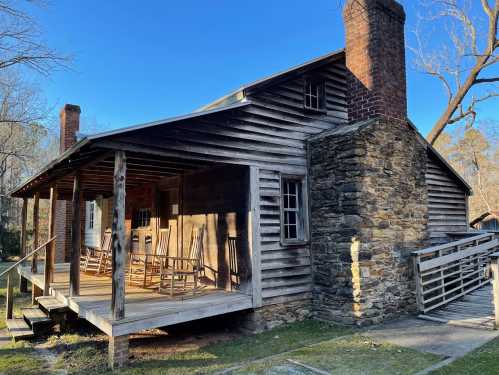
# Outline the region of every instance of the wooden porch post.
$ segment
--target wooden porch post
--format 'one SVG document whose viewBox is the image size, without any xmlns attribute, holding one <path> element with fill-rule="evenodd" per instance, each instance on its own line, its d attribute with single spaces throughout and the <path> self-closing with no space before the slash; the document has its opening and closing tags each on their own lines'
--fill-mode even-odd
<svg viewBox="0 0 499 375">
<path fill-rule="evenodd" d="M 125 202 L 126 170 L 126 156 L 124 151 L 116 151 L 115 155 L 114 176 L 114 200 L 113 211 L 112 234 L 112 301 L 111 308 L 113 319 L 120 320 L 125 317 L 125 261 L 126 257 L 125 240 Z M 122 336 L 109 336 L 108 357 L 109 366 L 114 369 L 125 365 L 128 359 L 128 346 L 129 338 L 127 334 Z"/>
<path fill-rule="evenodd" d="M 12 270 L 7 274 L 7 281 L 6 302 L 6 319 L 12 319 L 13 315 L 13 284 L 14 280 L 13 279 L 15 272 L 16 271 Z"/>
<path fill-rule="evenodd" d="M 259 203 L 259 168 L 250 165 L 249 172 L 249 197 L 248 232 L 248 242 L 252 263 L 252 285 L 253 307 L 262 307 L 261 275 L 260 239 L 260 231 L 259 220 L 260 214 Z"/>
<path fill-rule="evenodd" d="M 39 244 L 39 194 L 38 192 L 34 194 L 33 216 L 33 249 L 34 249 L 38 248 Z M 32 258 L 32 264 L 31 269 L 32 273 L 37 273 L 37 254 L 34 254 Z"/>
<path fill-rule="evenodd" d="M 25 256 L 27 252 L 26 246 L 27 238 L 27 232 L 26 228 L 27 220 L 27 212 L 28 200 L 25 196 L 23 199 L 22 211 L 21 234 L 21 257 Z M 27 281 L 24 277 L 20 276 L 20 281 L 19 288 L 21 293 L 27 293 Z"/>
<path fill-rule="evenodd" d="M 70 297 L 74 297 L 79 295 L 80 285 L 80 262 L 81 240 L 81 230 L 80 207 L 81 198 L 80 179 L 79 173 L 74 176 L 74 181 L 72 203 L 71 244 L 71 253 L 70 276 Z"/>
<path fill-rule="evenodd" d="M 115 155 L 114 178 L 114 201 L 113 212 L 112 235 L 112 315 L 115 320 L 123 319 L 125 315 L 125 271 L 124 273 L 126 255 L 125 246 L 125 195 L 126 173 L 126 159 L 125 152 L 121 151 L 116 151 Z"/>
<path fill-rule="evenodd" d="M 495 320 L 495 324 L 494 325 L 496 330 L 499 329 L 499 252 L 491 254 L 490 258 L 492 274 L 493 280 L 492 278 L 493 290 L 493 297 L 492 295 L 493 300 Z"/>
<path fill-rule="evenodd" d="M 44 282 L 44 296 L 49 295 L 49 291 L 50 283 L 53 282 L 54 274 L 54 269 L 56 245 L 56 240 L 51 242 L 47 245 L 46 250 L 45 259 Z M 55 234 L 55 218 L 57 199 L 57 186 L 51 186 L 50 191 L 49 217 L 48 230 L 48 239 L 53 238 Z"/>
</svg>

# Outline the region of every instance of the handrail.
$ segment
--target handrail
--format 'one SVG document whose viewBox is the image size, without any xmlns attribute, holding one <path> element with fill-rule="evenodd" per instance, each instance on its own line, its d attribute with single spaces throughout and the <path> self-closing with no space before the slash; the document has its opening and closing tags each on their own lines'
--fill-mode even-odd
<svg viewBox="0 0 499 375">
<path fill-rule="evenodd" d="M 28 258 L 36 253 L 53 241 L 55 240 L 57 236 L 55 236 L 37 248 L 26 255 L 24 257 L 8 268 L 1 273 L 0 274 L 0 278 L 6 274 L 7 274 L 13 269 Z"/>
<path fill-rule="evenodd" d="M 484 239 L 495 235 L 492 233 L 484 233 L 486 234 L 481 234 L 463 239 L 436 246 L 430 247 L 423 249 L 414 251 L 410 254 L 415 255 L 420 255 L 450 248 L 460 245 L 466 244 L 472 242 L 476 240 Z"/>
</svg>

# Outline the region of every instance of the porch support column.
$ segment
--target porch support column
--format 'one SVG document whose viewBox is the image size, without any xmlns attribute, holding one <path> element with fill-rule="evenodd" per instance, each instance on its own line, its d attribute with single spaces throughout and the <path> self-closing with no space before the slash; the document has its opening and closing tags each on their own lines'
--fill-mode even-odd
<svg viewBox="0 0 499 375">
<path fill-rule="evenodd" d="M 80 179 L 80 175 L 76 174 L 74 177 L 74 181 L 72 201 L 72 211 L 71 234 L 71 253 L 70 276 L 70 297 L 75 297 L 79 295 L 80 287 L 80 262 L 81 240 L 81 231 L 80 204 L 81 200 Z"/>
<path fill-rule="evenodd" d="M 34 249 L 38 248 L 39 244 L 39 194 L 38 192 L 34 194 L 33 215 L 33 249 Z M 32 258 L 32 263 L 31 270 L 33 274 L 37 273 L 37 260 L 38 254 L 34 254 Z"/>
<path fill-rule="evenodd" d="M 125 245 L 125 196 L 126 174 L 126 157 L 124 151 L 115 151 L 114 181 L 114 200 L 113 211 L 112 234 L 112 305 L 111 307 L 113 319 L 118 320 L 123 319 L 125 315 L 125 260 L 126 256 Z"/>
<path fill-rule="evenodd" d="M 44 280 L 44 291 L 43 295 L 48 297 L 49 293 L 50 282 L 52 284 L 54 277 L 54 269 L 55 259 L 56 243 L 57 239 L 49 243 L 46 247 L 45 261 Z M 50 239 L 54 237 L 55 233 L 55 221 L 57 198 L 57 188 L 54 184 L 50 189 L 49 215 L 48 230 L 48 238 Z"/>
<path fill-rule="evenodd" d="M 109 336 L 108 360 L 108 364 L 110 368 L 114 369 L 119 368 L 125 366 L 128 360 L 129 342 L 129 335 L 124 335 L 122 336 Z"/>
<path fill-rule="evenodd" d="M 26 228 L 27 220 L 27 213 L 28 199 L 23 197 L 22 213 L 21 230 L 21 258 L 25 256 L 27 252 L 26 246 L 27 238 L 27 232 Z M 27 279 L 21 276 L 20 277 L 20 281 L 19 288 L 21 293 L 26 293 L 28 288 L 27 287 Z"/>
<path fill-rule="evenodd" d="M 259 220 L 260 216 L 259 185 L 259 171 L 258 167 L 250 166 L 249 171 L 249 203 L 248 226 L 248 246 L 251 254 L 252 278 L 252 286 L 253 308 L 262 307 L 261 271 L 260 240 L 260 229 Z"/>
<path fill-rule="evenodd" d="M 114 200 L 113 211 L 112 234 L 112 303 L 111 307 L 113 319 L 120 320 L 125 317 L 125 260 L 126 256 L 125 243 L 125 202 L 126 170 L 126 156 L 124 151 L 115 151 L 114 179 Z M 127 334 L 123 336 L 109 336 L 109 343 L 108 352 L 109 358 L 108 365 L 113 369 L 124 366 L 128 359 L 128 350 L 129 338 Z"/>
</svg>

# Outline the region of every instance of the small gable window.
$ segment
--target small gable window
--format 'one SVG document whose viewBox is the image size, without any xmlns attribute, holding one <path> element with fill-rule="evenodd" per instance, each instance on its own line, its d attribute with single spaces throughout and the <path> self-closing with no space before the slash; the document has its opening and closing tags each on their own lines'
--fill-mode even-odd
<svg viewBox="0 0 499 375">
<path fill-rule="evenodd" d="M 325 107 L 325 97 L 324 82 L 320 80 L 312 79 L 307 79 L 305 83 L 304 98 L 304 108 L 312 110 L 323 110 Z"/>
</svg>

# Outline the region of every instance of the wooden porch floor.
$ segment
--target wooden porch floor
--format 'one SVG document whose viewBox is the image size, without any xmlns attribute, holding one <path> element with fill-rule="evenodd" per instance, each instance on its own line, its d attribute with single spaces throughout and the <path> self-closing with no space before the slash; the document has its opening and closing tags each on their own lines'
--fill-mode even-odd
<svg viewBox="0 0 499 375">
<path fill-rule="evenodd" d="M 166 326 L 175 324 L 252 308 L 252 297 L 239 292 L 232 292 L 211 288 L 205 288 L 195 294 L 185 293 L 172 297 L 157 292 L 157 288 L 151 289 L 145 289 L 134 286 L 126 285 L 125 318 L 118 321 L 113 320 L 111 314 L 111 278 L 106 276 L 96 276 L 82 273 L 80 283 L 80 297 L 69 298 L 69 264 L 56 264 L 54 281 L 50 286 L 50 293 L 76 313 L 110 336 L 118 336 L 138 332 L 142 330 Z M 21 266 L 18 273 L 42 289 L 44 288 L 43 273 L 33 274 L 28 266 Z"/>
<path fill-rule="evenodd" d="M 492 294 L 492 285 L 489 283 L 454 301 L 446 305 L 418 316 L 421 318 L 446 323 L 448 324 L 475 328 L 494 329 L 494 308 Z"/>
</svg>

